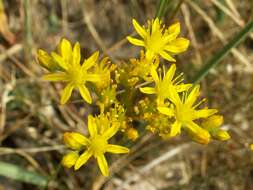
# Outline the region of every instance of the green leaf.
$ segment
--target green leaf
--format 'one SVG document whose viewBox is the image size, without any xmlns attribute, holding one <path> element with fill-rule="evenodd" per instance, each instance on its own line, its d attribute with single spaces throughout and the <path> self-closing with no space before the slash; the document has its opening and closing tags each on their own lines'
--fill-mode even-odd
<svg viewBox="0 0 253 190">
<path fill-rule="evenodd" d="M 253 29 L 253 21 L 251 21 L 229 42 L 215 55 L 205 64 L 195 76 L 192 81 L 195 84 L 199 82 L 208 74 L 210 70 L 223 60 L 229 52 L 241 42 Z"/>
<path fill-rule="evenodd" d="M 39 186 L 45 187 L 46 186 L 48 182 L 48 178 L 44 176 L 38 174 L 34 172 L 28 171 L 27 170 L 16 165 L 3 162 L 0 161 L 0 175 L 10 178 L 15 180 L 24 182 L 32 184 Z"/>
</svg>

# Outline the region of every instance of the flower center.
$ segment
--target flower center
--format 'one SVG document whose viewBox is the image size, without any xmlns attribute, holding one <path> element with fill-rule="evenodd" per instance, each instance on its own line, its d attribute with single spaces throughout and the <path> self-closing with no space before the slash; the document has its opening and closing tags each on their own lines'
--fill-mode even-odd
<svg viewBox="0 0 253 190">
<path fill-rule="evenodd" d="M 179 105 L 176 109 L 176 116 L 177 120 L 183 123 L 190 121 L 192 121 L 192 111 L 193 111 L 190 107 L 183 105 Z"/>
<path fill-rule="evenodd" d="M 85 73 L 82 72 L 81 68 L 71 68 L 68 72 L 71 83 L 72 82 L 77 85 L 82 84 L 85 82 Z"/>
<path fill-rule="evenodd" d="M 94 153 L 96 155 L 100 154 L 105 152 L 106 148 L 106 147 L 108 144 L 106 140 L 103 136 L 99 135 L 96 136 L 91 139 L 90 149 L 91 147 L 91 149 Z"/>
<path fill-rule="evenodd" d="M 146 42 L 148 48 L 146 49 L 150 49 L 152 51 L 157 53 L 163 48 L 164 44 L 163 39 L 163 35 L 161 30 L 157 30 L 157 31 L 151 33 L 151 35 L 147 37 Z"/>
</svg>

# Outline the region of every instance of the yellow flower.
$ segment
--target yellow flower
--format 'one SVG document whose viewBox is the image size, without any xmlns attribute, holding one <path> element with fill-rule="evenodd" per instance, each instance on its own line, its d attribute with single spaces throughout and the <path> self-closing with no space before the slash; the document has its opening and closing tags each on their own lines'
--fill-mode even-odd
<svg viewBox="0 0 253 190">
<path fill-rule="evenodd" d="M 104 155 L 107 152 L 118 154 L 130 152 L 128 148 L 117 145 L 109 144 L 108 140 L 118 132 L 119 126 L 117 125 L 113 125 L 110 127 L 106 126 L 98 126 L 95 120 L 92 116 L 88 116 L 88 130 L 90 135 L 89 139 L 79 133 L 70 133 L 68 132 L 63 135 L 68 137 L 64 140 L 65 144 L 71 149 L 80 151 L 85 148 L 85 151 L 77 158 L 75 153 L 71 152 L 64 156 L 62 162 L 63 165 L 70 168 L 70 167 L 74 166 L 74 169 L 77 170 L 88 161 L 91 156 L 94 156 L 98 164 L 101 171 L 104 176 L 108 176 L 109 174 L 108 164 Z M 81 143 L 82 147 L 75 146 Z"/>
<path fill-rule="evenodd" d="M 115 70 L 116 69 L 116 65 L 115 64 L 111 64 L 108 57 L 106 57 L 101 60 L 100 64 L 97 64 L 95 65 L 93 70 L 92 71 L 93 73 L 101 76 L 101 77 L 100 81 L 95 82 L 95 86 L 96 85 L 98 89 L 102 89 L 108 87 L 110 85 L 111 79 L 111 71 Z"/>
<path fill-rule="evenodd" d="M 165 59 L 172 62 L 176 62 L 176 60 L 171 56 L 177 54 L 178 54 L 185 51 L 188 48 L 189 44 L 189 40 L 179 37 L 178 36 L 180 32 L 180 24 L 176 23 L 172 25 L 166 29 L 162 22 L 157 17 L 156 19 L 148 22 L 148 26 L 147 28 L 140 26 L 136 20 L 134 18 L 132 21 L 134 27 L 138 34 L 143 38 L 142 40 L 128 36 L 127 38 L 129 42 L 137 46 L 141 46 L 145 47 L 146 51 L 146 57 L 151 60 L 157 55 L 161 56 Z"/>
<path fill-rule="evenodd" d="M 230 139 L 230 136 L 228 132 L 224 130 L 220 129 L 220 128 L 223 123 L 223 116 L 219 115 L 214 115 L 204 120 L 201 124 L 201 126 L 209 131 L 212 137 L 218 140 L 224 141 Z"/>
<path fill-rule="evenodd" d="M 140 59 L 130 59 L 131 65 L 132 63 L 133 68 L 130 72 L 130 75 L 133 76 L 137 76 L 145 80 L 145 81 L 149 81 L 153 79 L 150 78 L 151 67 L 154 66 L 156 69 L 159 65 L 159 61 L 160 62 L 158 55 L 154 60 L 150 60 L 146 59 L 143 49 L 140 53 Z"/>
<path fill-rule="evenodd" d="M 54 66 L 57 70 L 49 74 L 43 75 L 43 79 L 51 81 L 62 81 L 67 83 L 67 84 L 63 91 L 61 95 L 61 104 L 65 104 L 71 96 L 72 92 L 75 88 L 79 89 L 81 95 L 84 100 L 89 103 L 92 103 L 92 99 L 89 91 L 85 85 L 86 81 L 95 82 L 100 81 L 100 76 L 95 74 L 90 74 L 88 71 L 91 67 L 95 65 L 98 58 L 99 54 L 100 53 L 96 52 L 91 56 L 87 60 L 86 58 L 81 66 L 80 62 L 81 58 L 80 53 L 80 43 L 75 43 L 73 50 L 69 41 L 63 38 L 58 47 L 58 53 L 52 51 L 50 56 L 42 50 L 38 51 L 38 58 L 46 68 L 52 69 Z"/>
<path fill-rule="evenodd" d="M 253 150 L 253 144 L 251 144 L 250 147 L 251 150 Z"/>
<path fill-rule="evenodd" d="M 182 81 L 182 75 L 180 75 L 174 78 L 175 73 L 176 69 L 176 65 L 174 64 L 173 63 L 165 75 L 165 70 L 163 77 L 159 76 L 154 66 L 151 69 L 151 75 L 155 83 L 155 87 L 146 87 L 140 88 L 140 91 L 146 94 L 156 94 L 157 96 L 157 102 L 158 106 L 160 106 L 164 105 L 164 101 L 166 98 L 170 99 L 170 93 L 168 92 L 171 86 L 176 89 L 177 92 L 182 92 L 187 90 L 193 85 L 189 84 L 183 84 Z"/>
<path fill-rule="evenodd" d="M 172 136 L 174 136 L 181 132 L 181 128 L 182 126 L 187 128 L 188 131 L 195 134 L 199 134 L 199 136 L 203 136 L 204 138 L 209 139 L 210 137 L 209 133 L 205 130 L 203 129 L 196 123 L 193 121 L 202 118 L 206 118 L 216 113 L 218 111 L 215 109 L 210 109 L 206 108 L 198 110 L 195 109 L 204 101 L 201 101 L 197 104 L 194 105 L 195 102 L 200 93 L 199 90 L 199 86 L 195 86 L 189 94 L 184 93 L 183 100 L 179 97 L 178 93 L 175 88 L 172 86 L 170 87 L 169 88 L 168 93 L 170 93 L 170 99 L 174 105 L 170 105 L 169 107 L 158 107 L 158 111 L 170 117 L 175 117 L 175 122 L 172 124 L 170 134 Z"/>
</svg>

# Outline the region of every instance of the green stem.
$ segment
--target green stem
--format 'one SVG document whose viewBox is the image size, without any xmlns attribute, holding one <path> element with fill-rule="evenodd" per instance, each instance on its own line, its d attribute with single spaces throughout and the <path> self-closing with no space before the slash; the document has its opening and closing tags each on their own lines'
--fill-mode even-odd
<svg viewBox="0 0 253 190">
<path fill-rule="evenodd" d="M 184 2 L 186 0 L 180 0 L 180 1 L 177 5 L 175 9 L 170 16 L 168 20 L 170 21 L 168 22 L 171 22 L 177 14 L 181 6 Z"/>
<path fill-rule="evenodd" d="M 157 9 L 156 16 L 154 17 L 159 18 L 160 18 L 164 16 L 166 7 L 168 4 L 169 0 L 160 0 L 159 5 Z"/>
<path fill-rule="evenodd" d="M 251 21 L 225 46 L 215 55 L 205 64 L 195 76 L 192 81 L 193 81 L 194 84 L 198 83 L 202 79 L 208 74 L 210 70 L 223 60 L 227 54 L 243 40 L 253 29 L 253 21 Z"/>
</svg>

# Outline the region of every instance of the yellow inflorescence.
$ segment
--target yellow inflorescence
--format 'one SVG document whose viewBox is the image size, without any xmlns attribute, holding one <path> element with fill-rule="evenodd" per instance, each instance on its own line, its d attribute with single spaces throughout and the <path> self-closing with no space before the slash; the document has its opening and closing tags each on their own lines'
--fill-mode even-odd
<svg viewBox="0 0 253 190">
<path fill-rule="evenodd" d="M 74 89 L 78 89 L 83 99 L 90 104 L 94 101 L 90 93 L 92 89 L 99 112 L 97 116 L 88 115 L 88 130 L 91 137 L 88 138 L 81 134 L 76 132 L 66 132 L 63 136 L 63 142 L 70 150 L 63 158 L 61 163 L 68 168 L 72 167 L 77 170 L 88 161 L 89 158 L 93 156 L 97 161 L 99 167 L 103 175 L 108 176 L 109 172 L 108 166 L 105 156 L 105 152 L 116 153 L 128 153 L 129 149 L 125 147 L 108 143 L 109 139 L 116 135 L 117 132 L 121 132 L 130 140 L 134 141 L 140 136 L 138 132 L 145 126 L 146 130 L 159 135 L 164 139 L 168 139 L 180 134 L 184 130 L 193 141 L 202 144 L 208 144 L 211 138 L 222 141 L 228 140 L 230 136 L 228 132 L 222 129 L 223 119 L 222 115 L 216 115 L 218 109 L 210 109 L 206 107 L 199 108 L 205 99 L 199 101 L 197 100 L 200 95 L 200 86 L 187 83 L 184 83 L 183 74 L 176 74 L 176 65 L 172 64 L 168 67 L 161 62 L 161 57 L 170 62 L 176 62 L 174 55 L 185 51 L 189 47 L 189 42 L 186 38 L 178 37 L 180 33 L 180 24 L 176 23 L 167 28 L 158 18 L 148 22 L 147 26 L 140 26 L 137 21 L 133 18 L 133 26 L 142 39 L 139 39 L 128 36 L 127 38 L 129 42 L 135 45 L 145 47 L 140 52 L 140 59 L 132 58 L 127 61 L 122 61 L 116 66 L 107 56 L 98 62 L 99 53 L 95 52 L 81 64 L 80 44 L 76 42 L 73 48 L 71 44 L 67 39 L 62 39 L 57 48 L 58 51 L 49 53 L 39 49 L 37 55 L 39 63 L 50 72 L 44 75 L 43 79 L 51 81 L 58 81 L 66 83 L 61 95 L 61 104 L 65 104 L 69 99 Z"/>
<path fill-rule="evenodd" d="M 102 126 L 102 125 L 98 126 L 96 120 L 97 118 L 91 117 L 93 116 L 88 116 L 88 130 L 90 135 L 89 139 L 79 133 L 68 132 L 64 133 L 63 140 L 64 144 L 72 150 L 63 157 L 62 162 L 63 165 L 69 168 L 73 166 L 76 171 L 89 160 L 88 159 L 92 156 L 96 159 L 99 167 L 101 171 L 104 176 L 108 176 L 109 172 L 108 165 L 104 155 L 107 151 L 108 152 L 116 154 L 128 153 L 130 149 L 118 145 L 108 144 L 108 140 L 116 134 L 119 128 L 119 125 L 112 125 L 110 126 L 106 125 Z"/>
<path fill-rule="evenodd" d="M 184 38 L 178 37 L 180 33 L 180 24 L 176 23 L 170 26 L 169 28 L 165 29 L 165 27 L 162 22 L 157 18 L 151 21 L 148 21 L 148 25 L 147 28 L 140 26 L 138 22 L 137 22 L 134 18 L 132 22 L 135 29 L 139 35 L 143 38 L 142 40 L 128 36 L 127 38 L 129 42 L 137 46 L 143 46 L 146 50 L 146 55 L 147 59 L 151 60 L 157 55 L 159 55 L 165 59 L 171 62 L 176 62 L 172 55 L 178 54 L 185 51 L 188 48 L 189 44 L 189 40 Z"/>
<path fill-rule="evenodd" d="M 162 106 L 163 104 L 164 106 L 164 100 L 170 96 L 169 89 L 172 85 L 176 90 L 178 92 L 182 92 L 187 90 L 193 85 L 189 84 L 183 84 L 182 81 L 182 75 L 178 75 L 180 76 L 174 78 L 175 73 L 176 69 L 176 65 L 174 64 L 172 64 L 168 71 L 165 73 L 164 71 L 163 78 L 160 74 L 160 77 L 157 72 L 155 67 L 151 67 L 151 74 L 152 78 L 155 83 L 155 87 L 146 87 L 140 88 L 140 90 L 142 93 L 149 94 L 156 94 L 157 96 L 157 104 Z"/>
<path fill-rule="evenodd" d="M 80 51 L 80 47 L 79 43 L 75 43 L 73 50 L 69 41 L 63 38 L 58 47 L 58 52 L 53 52 L 49 55 L 42 50 L 38 50 L 38 59 L 42 65 L 46 68 L 52 72 L 43 76 L 43 80 L 56 81 L 60 81 L 68 83 L 62 92 L 61 97 L 61 104 L 65 104 L 69 99 L 72 93 L 73 89 L 78 88 L 82 97 L 87 103 L 92 103 L 91 95 L 85 84 L 88 81 L 96 83 L 101 81 L 103 75 L 95 74 L 89 72 L 90 68 L 97 64 L 97 60 L 100 53 L 96 52 L 87 59 L 86 58 L 81 66 L 80 62 L 81 58 Z"/>
</svg>

